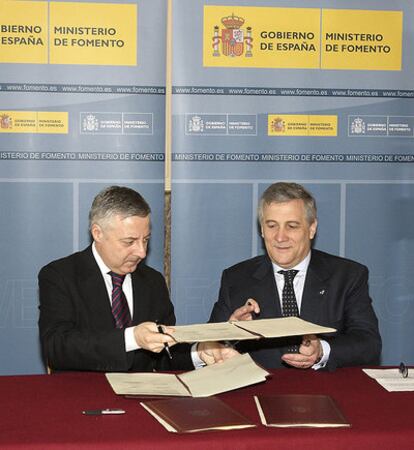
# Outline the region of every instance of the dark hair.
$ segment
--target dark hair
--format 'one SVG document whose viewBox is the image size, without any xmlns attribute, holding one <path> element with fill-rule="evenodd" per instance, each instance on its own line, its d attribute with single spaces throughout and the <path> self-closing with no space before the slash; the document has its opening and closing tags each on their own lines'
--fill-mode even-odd
<svg viewBox="0 0 414 450">
<path fill-rule="evenodd" d="M 143 197 L 136 191 L 127 187 L 119 186 L 111 186 L 104 189 L 94 198 L 89 214 L 89 223 L 90 229 L 95 223 L 100 225 L 109 218 L 115 215 L 119 215 L 124 218 L 133 216 L 146 217 L 150 214 L 151 210 L 150 207 Z"/>
<path fill-rule="evenodd" d="M 311 224 L 317 219 L 317 211 L 316 202 L 313 196 L 302 186 L 296 183 L 290 182 L 278 182 L 269 186 L 263 193 L 259 202 L 258 211 L 258 217 L 260 222 L 262 224 L 264 204 L 269 205 L 272 203 L 279 203 L 286 202 L 297 199 L 303 200 L 308 223 Z"/>
</svg>

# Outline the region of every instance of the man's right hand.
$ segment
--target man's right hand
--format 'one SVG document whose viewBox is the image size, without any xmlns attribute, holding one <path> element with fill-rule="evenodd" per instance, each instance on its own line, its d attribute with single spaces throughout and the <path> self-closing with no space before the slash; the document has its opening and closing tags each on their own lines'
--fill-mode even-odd
<svg viewBox="0 0 414 450">
<path fill-rule="evenodd" d="M 235 310 L 232 314 L 229 319 L 229 321 L 248 321 L 253 319 L 253 314 L 259 314 L 260 312 L 260 308 L 258 303 L 253 299 L 249 298 L 246 302 L 245 305 Z"/>
<path fill-rule="evenodd" d="M 170 346 L 176 345 L 176 341 L 170 336 L 168 334 L 172 334 L 174 332 L 174 328 L 163 325 L 162 327 L 165 333 L 169 333 L 167 334 L 163 334 L 158 331 L 157 324 L 153 322 L 144 322 L 134 327 L 134 336 L 138 346 L 143 349 L 145 349 L 157 353 L 161 352 L 164 348 L 164 343 L 166 343 Z"/>
</svg>

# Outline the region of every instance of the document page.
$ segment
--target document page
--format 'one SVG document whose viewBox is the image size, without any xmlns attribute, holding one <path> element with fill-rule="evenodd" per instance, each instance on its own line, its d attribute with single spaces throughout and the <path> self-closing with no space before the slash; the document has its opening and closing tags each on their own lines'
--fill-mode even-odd
<svg viewBox="0 0 414 450">
<path fill-rule="evenodd" d="M 272 338 L 310 334 L 328 333 L 335 332 L 335 329 L 321 326 L 303 320 L 297 317 L 287 317 L 283 318 L 263 319 L 258 320 L 199 324 L 179 326 L 175 326 L 175 332 L 170 335 L 178 342 L 191 342 L 246 340 L 265 338 Z"/>
<path fill-rule="evenodd" d="M 257 365 L 252 359 L 249 354 L 238 355 L 222 363 L 207 366 L 202 369 L 187 372 L 179 376 L 182 381 L 190 390 L 193 397 L 204 397 L 236 389 L 261 382 L 265 381 L 269 373 Z"/>
<path fill-rule="evenodd" d="M 406 391 L 414 391 L 414 376 L 413 371 L 409 372 L 407 377 L 403 378 L 398 368 L 393 368 L 391 369 L 363 369 L 364 372 L 370 377 L 374 379 L 383 387 L 389 392 Z"/>
<path fill-rule="evenodd" d="M 177 375 L 161 373 L 107 373 L 106 377 L 115 393 L 121 395 L 185 396 L 204 397 L 232 390 L 265 381 L 269 373 L 257 365 L 248 354 L 236 356 L 221 363 L 208 366 Z"/>
<path fill-rule="evenodd" d="M 330 333 L 336 331 L 336 329 L 321 326 L 304 320 L 297 317 L 284 317 L 286 318 L 263 319 L 259 320 L 232 322 L 235 326 L 260 335 L 266 338 L 270 338 L 305 335 L 310 334 Z"/>
<path fill-rule="evenodd" d="M 115 393 L 121 395 L 149 395 L 160 396 L 164 395 L 179 396 L 190 396 L 190 393 L 174 374 L 156 373 L 107 373 L 106 377 Z"/>
<path fill-rule="evenodd" d="M 253 334 L 243 329 L 236 327 L 232 322 L 221 322 L 217 323 L 196 324 L 190 325 L 174 326 L 175 332 L 170 335 L 179 343 L 186 342 L 190 343 L 195 342 L 218 341 L 233 340 L 257 339 L 261 337 Z"/>
</svg>

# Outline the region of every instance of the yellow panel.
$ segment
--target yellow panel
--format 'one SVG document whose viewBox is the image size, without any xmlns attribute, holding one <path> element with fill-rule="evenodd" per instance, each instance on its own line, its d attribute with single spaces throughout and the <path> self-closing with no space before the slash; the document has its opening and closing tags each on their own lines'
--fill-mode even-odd
<svg viewBox="0 0 414 450">
<path fill-rule="evenodd" d="M 322 61 L 322 69 L 373 70 L 401 70 L 402 50 L 402 35 L 403 13 L 398 11 L 350 10 L 331 10 L 323 10 L 322 17 L 322 46 L 323 50 Z"/>
<path fill-rule="evenodd" d="M 333 115 L 309 115 L 309 136 L 337 136 L 337 116 Z"/>
<path fill-rule="evenodd" d="M 69 126 L 68 125 L 68 112 L 38 112 L 37 116 L 38 120 L 38 133 L 57 134 L 67 134 Z"/>
<path fill-rule="evenodd" d="M 50 6 L 50 35 L 51 42 L 50 63 L 59 64 L 81 64 L 127 66 L 137 65 L 137 5 L 131 4 L 110 4 L 66 2 L 62 3 L 52 2 Z"/>
<path fill-rule="evenodd" d="M 275 114 L 268 114 L 268 136 L 275 136 L 337 136 L 337 116 L 331 115 L 327 116 L 321 115 L 297 115 Z"/>
<path fill-rule="evenodd" d="M 67 134 L 69 126 L 68 121 L 68 112 L 54 112 L 18 111 L 0 111 L 0 133 L 36 133 L 59 134 Z"/>
<path fill-rule="evenodd" d="M 47 64 L 48 48 L 47 9 L 47 2 L 15 1 L 7 1 L 2 0 L 0 3 L 0 16 L 1 20 L 0 29 L 0 63 L 34 63 Z"/>
<path fill-rule="evenodd" d="M 318 68 L 320 63 L 320 18 L 321 10 L 314 8 L 282 8 L 260 7 L 220 6 L 204 6 L 203 57 L 203 66 L 230 67 L 283 68 Z"/>
<path fill-rule="evenodd" d="M 36 133 L 37 127 L 37 113 L 34 111 L 0 111 L 0 133 Z"/>
</svg>

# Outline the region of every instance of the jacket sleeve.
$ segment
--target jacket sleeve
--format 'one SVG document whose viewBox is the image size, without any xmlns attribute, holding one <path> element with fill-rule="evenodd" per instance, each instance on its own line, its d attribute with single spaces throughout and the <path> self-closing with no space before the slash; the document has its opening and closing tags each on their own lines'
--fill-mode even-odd
<svg viewBox="0 0 414 450">
<path fill-rule="evenodd" d="M 328 370 L 333 370 L 337 367 L 360 365 L 366 365 L 379 364 L 382 343 L 378 327 L 378 320 L 372 306 L 372 301 L 369 295 L 368 288 L 368 269 L 364 266 L 358 266 L 361 268 L 353 274 L 352 280 L 344 294 L 343 312 L 339 326 L 338 333 L 332 337 L 323 338 L 328 341 L 331 347 L 331 353 L 327 366 Z"/>
</svg>

